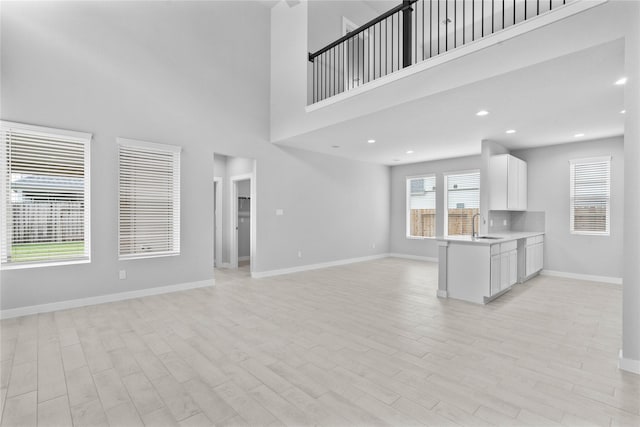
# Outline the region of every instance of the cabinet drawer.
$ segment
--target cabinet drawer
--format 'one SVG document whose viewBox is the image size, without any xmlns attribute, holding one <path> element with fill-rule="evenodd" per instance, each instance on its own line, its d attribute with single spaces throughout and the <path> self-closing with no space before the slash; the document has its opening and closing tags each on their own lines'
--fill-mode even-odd
<svg viewBox="0 0 640 427">
<path fill-rule="evenodd" d="M 513 240 L 515 241 L 511 241 L 503 243 L 499 246 L 501 246 L 500 251 L 502 253 L 517 249 L 517 241 Z"/>
<path fill-rule="evenodd" d="M 526 240 L 526 244 L 527 246 L 544 242 L 544 235 L 537 235 L 539 236 L 528 237 Z"/>
</svg>

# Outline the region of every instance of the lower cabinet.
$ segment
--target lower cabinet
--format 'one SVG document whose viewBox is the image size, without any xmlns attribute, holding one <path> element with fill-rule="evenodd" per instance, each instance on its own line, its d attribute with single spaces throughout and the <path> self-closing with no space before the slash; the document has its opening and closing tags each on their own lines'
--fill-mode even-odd
<svg viewBox="0 0 640 427">
<path fill-rule="evenodd" d="M 540 235 L 535 237 L 527 238 L 525 248 L 525 275 L 528 277 L 543 269 L 543 256 L 544 252 L 543 248 L 544 236 Z"/>
<path fill-rule="evenodd" d="M 492 245 L 491 249 L 490 286 L 490 291 L 491 297 L 513 285 L 517 282 L 518 272 L 517 242 L 513 241 L 500 244 Z"/>
</svg>

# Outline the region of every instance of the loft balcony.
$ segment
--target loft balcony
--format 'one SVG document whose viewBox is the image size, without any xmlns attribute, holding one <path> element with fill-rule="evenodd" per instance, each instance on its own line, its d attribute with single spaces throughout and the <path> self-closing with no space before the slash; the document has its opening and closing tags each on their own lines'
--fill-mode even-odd
<svg viewBox="0 0 640 427">
<path fill-rule="evenodd" d="M 504 76 L 622 38 L 620 32 L 602 23 L 617 19 L 615 0 L 411 0 L 400 3 L 396 1 L 291 1 L 278 2 L 271 10 L 271 45 L 270 140 L 274 143 L 334 154 L 346 152 L 346 141 L 357 125 L 362 127 L 364 122 L 397 130 L 409 129 L 418 121 L 424 121 L 424 105 L 441 102 L 437 96 Z M 355 5 L 377 7 L 363 13 Z M 332 149 L 332 145 L 342 145 L 341 151 Z"/>
<path fill-rule="evenodd" d="M 429 61 L 451 51 L 459 49 L 529 20 L 551 13 L 576 0 L 406 0 L 394 7 L 356 28 L 348 28 L 345 35 L 308 54 L 310 73 L 310 105 L 353 90 L 424 61 Z"/>
</svg>

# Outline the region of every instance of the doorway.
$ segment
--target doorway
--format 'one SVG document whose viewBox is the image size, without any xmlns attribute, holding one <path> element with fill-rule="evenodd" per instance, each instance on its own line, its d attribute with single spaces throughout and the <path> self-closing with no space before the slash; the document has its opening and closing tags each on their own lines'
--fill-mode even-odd
<svg viewBox="0 0 640 427">
<path fill-rule="evenodd" d="M 229 270 L 236 270 L 243 276 L 250 275 L 255 264 L 256 216 L 256 194 L 255 159 L 230 156 L 214 153 L 214 215 L 212 219 L 214 223 L 214 271 L 220 273 L 219 277 L 237 277 L 237 274 Z"/>
<path fill-rule="evenodd" d="M 252 229 L 251 225 L 252 213 L 252 174 L 245 174 L 231 177 L 230 179 L 232 187 L 231 189 L 232 199 L 231 205 L 232 211 L 230 214 L 231 222 L 231 242 L 230 240 L 231 268 L 235 269 L 240 268 L 251 270 L 251 235 Z"/>
<path fill-rule="evenodd" d="M 222 266 L 222 218 L 221 211 L 223 190 L 222 192 L 223 181 L 221 177 L 214 177 L 214 268 Z"/>
</svg>

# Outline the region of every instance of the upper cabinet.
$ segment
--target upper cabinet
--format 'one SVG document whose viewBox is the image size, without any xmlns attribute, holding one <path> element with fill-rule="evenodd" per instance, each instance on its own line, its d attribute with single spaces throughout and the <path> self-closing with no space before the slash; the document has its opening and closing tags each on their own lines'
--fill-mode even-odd
<svg viewBox="0 0 640 427">
<path fill-rule="evenodd" d="M 527 209 L 527 166 L 526 162 L 509 154 L 503 154 L 490 157 L 489 180 L 490 189 L 489 200 L 489 210 L 510 210 L 519 211 Z"/>
</svg>

